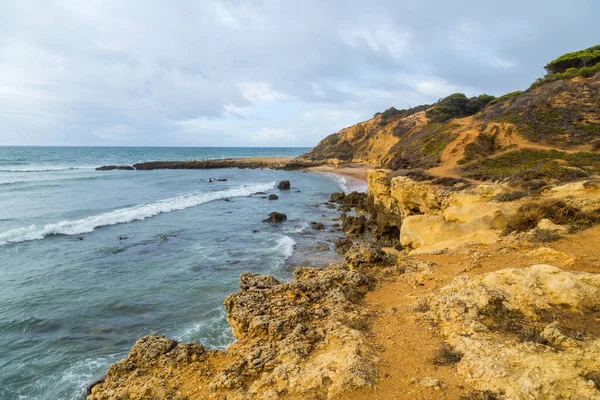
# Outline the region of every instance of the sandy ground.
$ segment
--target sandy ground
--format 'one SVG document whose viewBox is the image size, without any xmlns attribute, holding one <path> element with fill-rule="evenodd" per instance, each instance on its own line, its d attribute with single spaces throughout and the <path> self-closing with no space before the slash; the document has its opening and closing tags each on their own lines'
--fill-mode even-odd
<svg viewBox="0 0 600 400">
<path fill-rule="evenodd" d="M 458 375 L 454 366 L 435 366 L 433 360 L 436 352 L 443 340 L 436 328 L 416 319 L 411 306 L 418 297 L 425 296 L 451 282 L 453 278 L 462 273 L 472 275 L 490 272 L 510 267 L 523 268 L 542 263 L 554 264 L 529 253 L 540 245 L 517 247 L 496 244 L 491 246 L 477 245 L 453 254 L 414 256 L 418 259 L 435 263 L 431 275 L 416 279 L 405 275 L 381 284 L 378 289 L 368 294 L 364 300 L 366 306 L 372 308 L 375 315 L 369 335 L 380 350 L 381 361 L 379 366 L 381 375 L 375 387 L 347 392 L 335 400 L 372 400 L 379 399 L 416 400 L 431 400 L 435 399 L 458 400 L 474 389 Z M 565 253 L 575 258 L 574 263 L 567 266 L 559 265 L 565 270 L 600 273 L 600 255 L 597 251 L 600 225 L 567 237 L 555 242 L 544 243 L 542 247 L 548 247 Z M 434 377 L 442 383 L 438 389 L 424 387 L 419 384 L 426 377 Z M 597 323 L 592 320 L 585 323 Z"/>
<path fill-rule="evenodd" d="M 367 188 L 366 177 L 366 171 L 374 168 L 374 166 L 365 164 L 346 164 L 337 167 L 333 165 L 324 165 L 308 168 L 305 170 L 338 176 L 343 179 L 342 189 L 345 187 L 344 191 L 349 192 L 354 191 L 365 192 Z"/>
</svg>

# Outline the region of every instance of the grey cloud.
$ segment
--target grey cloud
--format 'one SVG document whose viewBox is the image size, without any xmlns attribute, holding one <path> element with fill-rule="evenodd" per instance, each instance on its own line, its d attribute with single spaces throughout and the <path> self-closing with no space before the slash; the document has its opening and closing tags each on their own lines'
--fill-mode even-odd
<svg viewBox="0 0 600 400">
<path fill-rule="evenodd" d="M 8 0 L 0 4 L 0 144 L 121 145 L 314 145 L 320 138 L 393 105 L 397 108 L 432 102 L 456 90 L 472 95 L 482 92 L 497 94 L 524 88 L 543 73 L 543 64 L 559 54 L 596 44 L 600 29 L 595 20 L 600 13 L 600 5 L 592 0 L 565 2 L 536 0 L 495 2 L 467 1 L 380 1 L 375 4 L 356 1 L 183 1 L 165 2 L 156 0 L 143 2 L 58 0 L 45 2 Z"/>
</svg>

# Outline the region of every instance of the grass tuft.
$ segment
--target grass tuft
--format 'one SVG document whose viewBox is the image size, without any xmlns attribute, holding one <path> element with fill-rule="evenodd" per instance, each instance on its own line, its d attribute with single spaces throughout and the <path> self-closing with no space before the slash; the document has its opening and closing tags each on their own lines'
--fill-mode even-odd
<svg viewBox="0 0 600 400">
<path fill-rule="evenodd" d="M 459 362 L 462 358 L 462 354 L 453 348 L 453 347 L 446 343 L 441 343 L 443 344 L 439 347 L 434 356 L 434 365 L 445 366 L 455 364 Z"/>
</svg>

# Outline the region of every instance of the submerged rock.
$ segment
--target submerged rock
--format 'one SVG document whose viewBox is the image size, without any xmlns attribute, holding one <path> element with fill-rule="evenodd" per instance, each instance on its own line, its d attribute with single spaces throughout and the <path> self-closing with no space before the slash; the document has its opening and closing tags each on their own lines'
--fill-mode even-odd
<svg viewBox="0 0 600 400">
<path fill-rule="evenodd" d="M 274 194 L 270 194 L 268 197 L 269 200 L 277 200 L 278 198 L 278 196 Z"/>
<path fill-rule="evenodd" d="M 275 212 L 271 212 L 268 218 L 264 220 L 263 221 L 263 222 L 272 223 L 279 223 L 284 221 L 287 220 L 287 215 L 282 213 Z"/>
<path fill-rule="evenodd" d="M 345 255 L 346 262 L 351 270 L 359 269 L 367 267 L 384 266 L 391 266 L 394 262 L 394 258 L 386 253 L 378 247 L 370 243 L 355 243 L 350 248 Z"/>
<path fill-rule="evenodd" d="M 311 225 L 312 229 L 317 230 L 323 230 L 325 227 L 326 226 L 322 223 L 320 223 L 313 221 L 312 220 Z"/>
</svg>

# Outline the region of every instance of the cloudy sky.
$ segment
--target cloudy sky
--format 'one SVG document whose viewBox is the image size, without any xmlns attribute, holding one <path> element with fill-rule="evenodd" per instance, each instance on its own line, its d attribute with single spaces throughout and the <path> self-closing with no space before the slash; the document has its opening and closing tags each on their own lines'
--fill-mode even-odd
<svg viewBox="0 0 600 400">
<path fill-rule="evenodd" d="M 386 1 L 332 0 L 195 1 L 175 0 L 1 0 L 0 5 L 0 145 L 311 146 L 327 135 L 392 106 L 404 108 L 434 101 L 458 90 L 472 96 L 484 92 L 496 95 L 528 87 L 532 81 L 543 74 L 544 63 L 565 52 L 593 46 L 600 40 L 600 2 L 593 0 L 507 0 L 501 1 L 395 0 Z"/>
</svg>

